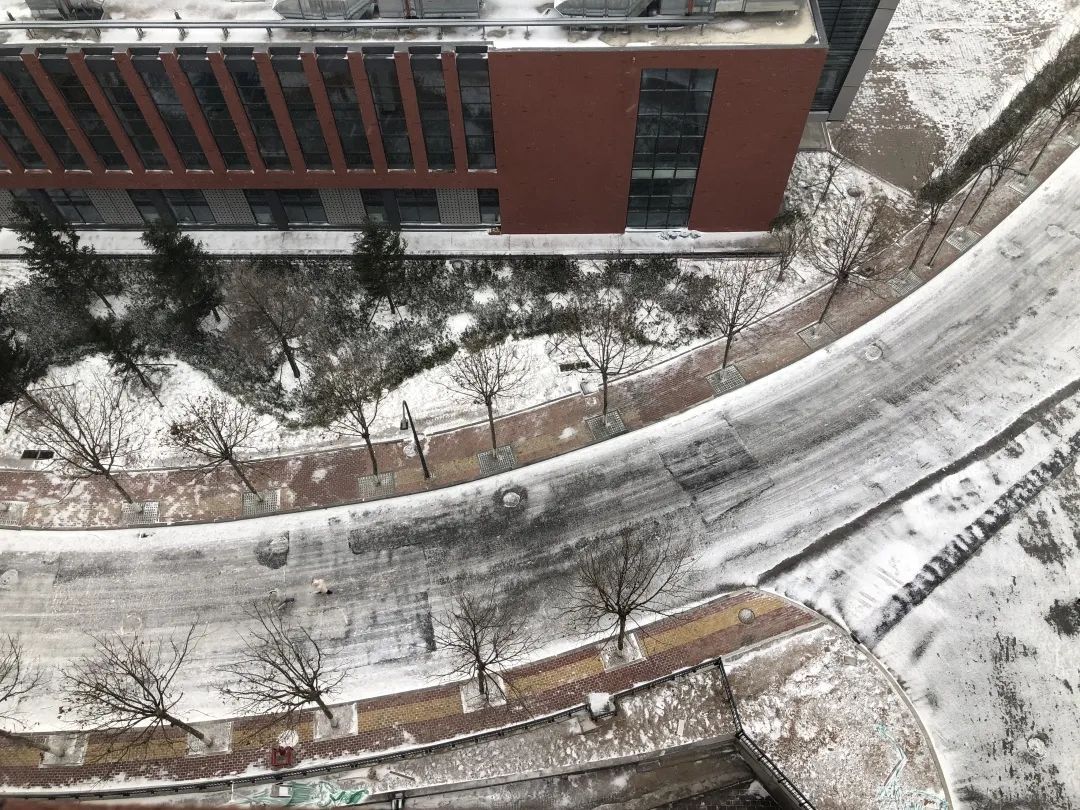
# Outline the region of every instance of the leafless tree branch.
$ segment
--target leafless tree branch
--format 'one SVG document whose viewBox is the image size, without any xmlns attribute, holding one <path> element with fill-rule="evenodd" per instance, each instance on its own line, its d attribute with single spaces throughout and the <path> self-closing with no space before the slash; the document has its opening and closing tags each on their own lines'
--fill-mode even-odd
<svg viewBox="0 0 1080 810">
<path fill-rule="evenodd" d="M 486 408 L 493 451 L 498 448 L 494 420 L 494 405 L 500 399 L 510 395 L 523 385 L 530 371 L 530 366 L 526 358 L 522 357 L 510 342 L 484 348 L 473 353 L 465 352 L 459 353 L 451 362 L 448 374 L 452 388 L 464 396 L 481 401 Z"/>
<path fill-rule="evenodd" d="M 249 447 L 251 440 L 259 430 L 259 416 L 251 409 L 238 401 L 222 396 L 208 395 L 183 403 L 183 417 L 170 425 L 163 438 L 164 442 L 177 450 L 204 459 L 203 468 L 213 469 L 228 464 L 251 493 L 259 494 L 243 470 L 246 464 L 237 454 Z"/>
</svg>

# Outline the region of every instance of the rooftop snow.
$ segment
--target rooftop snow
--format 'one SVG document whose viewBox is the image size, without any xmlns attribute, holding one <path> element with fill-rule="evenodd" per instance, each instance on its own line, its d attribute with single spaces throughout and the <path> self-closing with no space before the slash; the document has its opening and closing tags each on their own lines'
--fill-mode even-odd
<svg viewBox="0 0 1080 810">
<path fill-rule="evenodd" d="M 657 46 L 688 47 L 800 46 L 821 43 L 811 5 L 805 0 L 796 12 L 748 13 L 739 12 L 717 13 L 713 18 L 696 18 L 692 24 L 661 28 L 651 27 L 657 18 L 581 19 L 563 16 L 548 3 L 535 0 L 484 0 L 479 19 L 459 24 L 446 20 L 400 20 L 390 19 L 318 22 L 318 44 L 370 42 L 418 44 L 425 43 L 483 42 L 492 48 L 512 49 L 574 47 L 592 48 Z M 105 0 L 106 18 L 100 22 L 86 21 L 63 23 L 33 20 L 25 0 L 0 0 L 0 21 L 9 16 L 16 21 L 0 23 L 0 44 L 100 46 L 173 45 L 198 46 L 312 44 L 314 38 L 310 22 L 284 19 L 273 8 L 273 0 L 174 0 L 166 8 L 140 0 Z M 178 23 L 171 13 L 174 9 L 181 19 Z M 183 37 L 177 30 L 185 23 Z"/>
</svg>

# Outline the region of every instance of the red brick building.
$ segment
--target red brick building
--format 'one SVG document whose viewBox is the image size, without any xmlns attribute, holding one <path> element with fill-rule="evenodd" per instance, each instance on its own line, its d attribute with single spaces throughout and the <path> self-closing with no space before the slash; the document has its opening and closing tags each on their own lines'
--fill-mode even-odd
<svg viewBox="0 0 1080 810">
<path fill-rule="evenodd" d="M 241 4 L 247 19 L 205 20 L 171 19 L 137 22 L 116 16 L 102 21 L 15 21 L 0 46 L 0 218 L 8 222 L 16 199 L 86 228 L 133 228 L 162 217 L 192 228 L 268 228 L 355 227 L 369 217 L 406 227 L 500 227 L 506 233 L 616 233 L 628 228 L 685 228 L 707 231 L 763 231 L 776 214 L 828 51 L 815 6 L 803 0 L 756 0 L 757 7 L 782 11 L 747 11 L 748 0 L 714 0 L 711 11 L 688 5 L 689 16 L 571 18 L 518 0 L 489 0 L 476 19 L 369 19 L 313 23 L 279 18 L 266 1 Z M 237 11 L 222 0 L 222 17 Z"/>
</svg>

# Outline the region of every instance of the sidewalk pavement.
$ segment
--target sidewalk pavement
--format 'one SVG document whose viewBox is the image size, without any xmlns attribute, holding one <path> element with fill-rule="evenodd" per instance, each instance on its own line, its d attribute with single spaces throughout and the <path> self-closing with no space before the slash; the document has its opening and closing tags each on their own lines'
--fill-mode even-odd
<svg viewBox="0 0 1080 810">
<path fill-rule="evenodd" d="M 297 765 L 310 765 L 315 761 L 376 756 L 394 749 L 426 746 L 582 706 L 591 692 L 615 693 L 721 656 L 755 647 L 766 641 L 823 624 L 816 614 L 787 600 L 759 591 L 745 591 L 720 597 L 697 607 L 641 627 L 635 633 L 643 659 L 606 667 L 599 644 L 591 644 L 505 671 L 507 704 L 466 711 L 461 682 L 355 701 L 334 707 L 335 714 L 349 719 L 341 725 L 342 736 L 325 734 L 331 730 L 316 711 L 299 713 L 289 723 L 266 715 L 211 723 L 216 748 L 227 742 L 227 751 L 201 755 L 188 752 L 189 737 L 173 729 L 129 750 L 121 764 L 101 732 L 76 733 L 74 751 L 63 765 L 43 764 L 40 752 L 0 738 L 0 782 L 9 790 L 83 787 L 89 789 L 223 778 L 269 772 L 269 748 L 288 730 L 297 734 Z M 734 727 L 726 712 L 714 712 L 713 721 L 734 734 Z M 44 741 L 48 734 L 31 734 Z M 634 735 L 644 739 L 644 729 Z"/>
<path fill-rule="evenodd" d="M 154 505 L 141 512 L 124 509 L 115 490 L 102 478 L 71 480 L 42 469 L 0 469 L 0 508 L 0 526 L 31 528 L 94 528 L 229 520 L 246 516 L 242 506 L 245 491 L 240 481 L 226 469 L 211 473 L 182 469 L 134 470 L 118 476 L 137 501 Z M 393 486 L 362 486 L 360 479 L 372 473 L 364 446 L 318 450 L 252 461 L 249 474 L 260 492 L 272 492 L 279 512 L 357 503 L 391 495 L 407 495 L 476 480 L 483 476 L 477 455 L 491 449 L 485 421 L 427 435 L 424 451 L 434 477 L 425 481 L 417 458 L 406 455 L 404 441 L 381 442 L 376 448 L 381 473 L 393 473 Z M 805 330 L 816 322 L 828 290 L 822 289 L 773 314 L 739 336 L 733 346 L 731 363 L 748 383 L 804 357 L 872 319 L 951 264 L 963 251 L 945 241 L 932 265 L 920 264 L 908 273 L 912 253 L 923 232 L 922 225 L 902 237 L 886 260 L 894 275 L 871 290 L 851 285 L 838 292 L 822 330 L 810 337 Z M 658 422 L 717 396 L 706 377 L 720 367 L 723 346 L 719 340 L 696 348 L 645 371 L 614 381 L 610 400 L 628 431 Z M 572 395 L 497 418 L 499 440 L 512 447 L 516 467 L 564 454 L 598 441 L 586 420 L 602 412 L 598 395 Z M 1024 194 L 1003 181 L 974 223 L 979 233 L 987 233 L 1022 201 Z M 1045 179 L 1074 149 L 1062 135 L 1043 157 L 1036 179 Z M 924 262 L 949 224 L 961 195 L 944 211 L 922 254 Z M 980 187 L 956 224 L 963 224 L 981 196 Z"/>
</svg>

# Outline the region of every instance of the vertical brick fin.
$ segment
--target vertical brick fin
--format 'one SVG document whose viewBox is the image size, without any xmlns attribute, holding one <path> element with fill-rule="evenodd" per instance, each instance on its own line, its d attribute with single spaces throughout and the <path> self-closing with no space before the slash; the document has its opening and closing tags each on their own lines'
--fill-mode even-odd
<svg viewBox="0 0 1080 810">
<path fill-rule="evenodd" d="M 473 189 L 440 189 L 436 190 L 440 219 L 443 224 L 456 225 L 476 225 L 480 223 L 480 212 L 477 191 Z"/>
<path fill-rule="evenodd" d="M 122 190 L 89 188 L 86 192 L 102 217 L 107 225 L 143 226 L 144 221 L 128 194 Z"/>
<path fill-rule="evenodd" d="M 298 174 L 306 173 L 306 164 L 288 110 L 282 91 L 268 53 L 264 52 L 254 52 L 254 58 L 260 78 L 276 123 L 285 145 L 292 171 Z"/>
<path fill-rule="evenodd" d="M 104 165 L 82 130 L 60 93 L 54 85 L 35 54 L 23 53 L 22 59 L 27 71 L 36 84 L 65 130 L 68 136 L 93 174 L 102 175 L 105 171 Z"/>
<path fill-rule="evenodd" d="M 451 130 L 456 172 L 468 172 L 468 161 L 466 147 L 463 114 L 456 60 L 456 52 L 444 52 L 441 57 L 444 78 L 446 89 L 446 98 Z"/>
<path fill-rule="evenodd" d="M 330 100 L 319 69 L 316 54 L 311 52 L 302 52 L 301 59 L 303 68 L 316 109 L 322 132 L 331 160 L 334 173 L 344 174 L 348 171 L 342 146 L 339 138 Z"/>
<path fill-rule="evenodd" d="M 380 173 L 387 173 L 388 167 L 375 107 L 363 60 L 362 54 L 358 52 L 352 52 L 347 55 L 359 104 L 371 153 L 374 171 Z"/>
<path fill-rule="evenodd" d="M 394 55 L 399 88 L 410 141 L 414 170 L 418 173 L 427 173 L 429 169 L 415 86 L 412 73 L 409 53 L 405 51 L 397 51 Z"/>
<path fill-rule="evenodd" d="M 68 59 L 77 77 L 82 84 L 94 107 L 101 118 L 131 171 L 138 176 L 146 172 L 141 159 L 95 77 L 87 66 L 85 55 L 81 52 L 68 53 Z"/>
<path fill-rule="evenodd" d="M 225 64 L 224 55 L 220 52 L 210 51 L 208 55 L 208 61 L 219 85 L 233 121 L 245 150 L 250 165 L 255 174 L 262 174 L 266 171 L 256 139 L 242 101 Z"/>
<path fill-rule="evenodd" d="M 24 169 L 21 162 L 2 137 L 0 139 L 0 160 L 3 164 L 3 169 L 13 175 L 20 175 L 24 173 Z"/>
<path fill-rule="evenodd" d="M 227 170 L 219 149 L 188 79 L 180 65 L 177 55 L 172 52 L 163 52 L 160 57 L 166 73 L 174 88 L 213 173 L 223 175 Z"/>
<path fill-rule="evenodd" d="M 336 225 L 360 225 L 366 221 L 366 215 L 360 191 L 353 189 L 321 189 L 320 194 L 329 224 Z"/>
<path fill-rule="evenodd" d="M 115 59 L 118 71 L 130 90 L 169 167 L 169 171 L 181 178 L 186 174 L 186 168 L 149 92 L 132 63 L 130 54 L 126 52 L 116 52 Z"/>
<path fill-rule="evenodd" d="M 56 154 L 42 133 L 5 76 L 0 73 L 0 97 L 10 110 L 26 136 L 32 143 L 46 165 L 49 172 L 58 175 L 63 174 L 64 168 Z"/>
<path fill-rule="evenodd" d="M 257 223 L 242 190 L 238 189 L 222 189 L 220 190 L 205 190 L 204 194 L 208 204 L 216 220 L 219 225 L 232 225 L 255 226 Z"/>
</svg>

